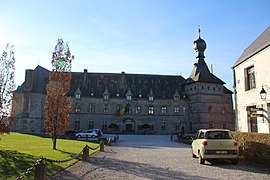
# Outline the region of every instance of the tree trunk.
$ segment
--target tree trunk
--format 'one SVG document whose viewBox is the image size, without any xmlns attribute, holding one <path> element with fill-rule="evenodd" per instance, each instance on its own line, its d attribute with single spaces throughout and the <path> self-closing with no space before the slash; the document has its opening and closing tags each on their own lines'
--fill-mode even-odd
<svg viewBox="0 0 270 180">
<path fill-rule="evenodd" d="M 57 138 L 55 135 L 53 138 L 53 149 L 56 150 L 56 146 Z"/>
</svg>

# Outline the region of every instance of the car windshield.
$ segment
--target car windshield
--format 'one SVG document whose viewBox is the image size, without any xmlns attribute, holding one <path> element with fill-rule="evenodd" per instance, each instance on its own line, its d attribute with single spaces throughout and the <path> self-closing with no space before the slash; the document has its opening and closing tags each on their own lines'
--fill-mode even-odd
<svg viewBox="0 0 270 180">
<path fill-rule="evenodd" d="M 206 139 L 232 139 L 232 138 L 229 133 L 228 131 L 209 131 L 207 132 L 206 133 Z"/>
</svg>

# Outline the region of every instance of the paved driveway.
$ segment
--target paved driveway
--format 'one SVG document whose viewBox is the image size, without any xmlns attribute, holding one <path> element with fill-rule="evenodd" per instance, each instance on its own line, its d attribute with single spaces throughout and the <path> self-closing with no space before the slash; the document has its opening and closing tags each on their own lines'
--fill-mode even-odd
<svg viewBox="0 0 270 180">
<path fill-rule="evenodd" d="M 102 180 L 113 179 L 117 180 L 120 179 L 158 179 L 162 180 L 181 179 L 195 179 L 199 180 L 208 179 L 270 179 L 270 168 L 254 165 L 244 161 L 240 161 L 239 165 L 232 165 L 226 162 L 211 165 L 207 161 L 205 165 L 200 165 L 197 159 L 192 158 L 190 147 L 189 145 L 179 143 L 170 141 L 170 136 L 156 135 L 120 135 L 119 142 L 110 147 L 106 147 L 104 152 L 99 152 L 95 154 L 86 162 L 81 161 L 63 171 L 50 179 L 63 179 L 75 180 L 83 179 L 87 180 L 94 179 Z"/>
</svg>

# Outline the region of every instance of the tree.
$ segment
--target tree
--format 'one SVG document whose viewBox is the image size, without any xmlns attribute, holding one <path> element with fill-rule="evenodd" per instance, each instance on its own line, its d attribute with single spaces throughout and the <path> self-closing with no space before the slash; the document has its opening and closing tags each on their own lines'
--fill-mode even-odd
<svg viewBox="0 0 270 180">
<path fill-rule="evenodd" d="M 7 133 L 11 132 L 10 131 L 10 127 L 13 120 L 12 105 L 13 98 L 13 94 L 12 92 L 15 88 L 14 74 L 15 72 L 15 59 L 13 50 L 13 46 L 10 46 L 8 43 L 0 58 L 0 134 Z"/>
<path fill-rule="evenodd" d="M 44 110 L 45 112 L 45 126 L 46 134 L 50 136 L 53 142 L 53 149 L 56 149 L 56 143 L 59 136 L 63 134 L 67 129 L 69 125 L 69 115 L 71 108 L 70 99 L 67 95 L 69 91 L 70 87 L 71 77 L 71 64 L 74 59 L 74 57 L 70 52 L 67 42 L 66 45 L 62 39 L 58 39 L 57 45 L 55 46 L 55 50 L 52 55 L 52 70 L 50 73 L 49 81 L 46 87 L 46 92 L 47 92 Z"/>
</svg>

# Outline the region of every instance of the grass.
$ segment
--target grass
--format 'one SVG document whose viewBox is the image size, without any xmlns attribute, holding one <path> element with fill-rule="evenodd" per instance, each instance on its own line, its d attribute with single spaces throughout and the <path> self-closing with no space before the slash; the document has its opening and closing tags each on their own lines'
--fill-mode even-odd
<svg viewBox="0 0 270 180">
<path fill-rule="evenodd" d="M 0 179 L 15 179 L 23 173 L 37 161 L 41 156 L 45 158 L 56 160 L 65 160 L 75 156 L 82 151 L 83 148 L 86 144 L 92 148 L 97 148 L 98 144 L 83 141 L 73 140 L 57 139 L 57 150 L 53 150 L 52 145 L 52 139 L 50 138 L 42 137 L 34 135 L 25 134 L 17 133 L 11 133 L 8 135 L 0 135 Z M 78 161 L 80 159 L 74 159 L 64 163 L 47 163 L 47 174 L 52 175 L 57 173 L 68 167 Z M 34 172 L 31 172 L 25 179 L 34 179 Z M 94 153 L 94 151 L 90 150 L 90 154 Z M 80 158 L 83 156 L 79 156 Z"/>
</svg>

